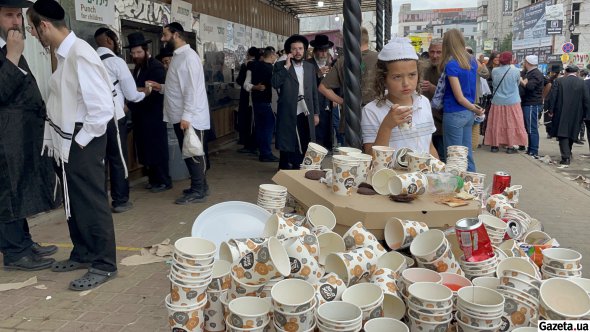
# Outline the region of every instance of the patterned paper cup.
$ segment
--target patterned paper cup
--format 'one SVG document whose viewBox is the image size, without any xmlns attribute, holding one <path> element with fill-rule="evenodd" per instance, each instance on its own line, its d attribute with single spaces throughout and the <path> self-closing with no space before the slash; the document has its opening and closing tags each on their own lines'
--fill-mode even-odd
<svg viewBox="0 0 590 332">
<path fill-rule="evenodd" d="M 211 278 L 200 283 L 191 284 L 181 283 L 171 275 L 169 278 L 171 282 L 170 287 L 171 300 L 171 304 L 183 306 L 191 306 L 195 305 L 199 303 L 206 298 L 206 290 L 211 280 Z"/>
<path fill-rule="evenodd" d="M 231 278 L 230 274 L 231 270 L 231 263 L 223 260 L 214 261 L 212 275 L 212 279 L 209 285 L 208 289 L 211 291 L 224 291 L 229 289 L 231 285 Z"/>
<path fill-rule="evenodd" d="M 368 178 L 370 171 L 373 158 L 371 155 L 360 153 L 352 153 L 348 155 L 359 161 L 360 161 L 360 165 L 359 172 L 357 178 L 357 186 L 361 183 L 365 182 L 365 184 L 368 180 Z"/>
<path fill-rule="evenodd" d="M 505 195 L 500 194 L 496 194 L 489 197 L 486 201 L 486 210 L 491 214 L 499 218 L 503 218 L 506 213 L 511 209 L 513 209 L 512 205 L 508 201 Z"/>
<path fill-rule="evenodd" d="M 263 291 L 264 287 L 264 284 L 260 285 L 249 285 L 241 283 L 232 272 L 231 275 L 232 280 L 230 289 L 227 292 L 227 300 L 228 304 L 231 300 L 238 298 L 246 296 L 250 296 L 259 297 Z"/>
<path fill-rule="evenodd" d="M 404 147 L 399 149 L 395 152 L 394 159 L 394 168 L 399 169 L 407 169 L 408 165 L 407 154 L 409 152 L 413 152 L 413 150 Z"/>
<path fill-rule="evenodd" d="M 314 299 L 310 307 L 306 310 L 302 312 L 294 313 L 285 313 L 279 310 L 275 309 L 273 313 L 274 320 L 274 324 L 278 326 L 280 330 L 287 331 L 308 331 L 313 328 L 315 326 L 315 322 L 314 315 L 317 303 L 317 299 Z"/>
<path fill-rule="evenodd" d="M 362 153 L 362 150 L 356 148 L 348 147 L 338 147 L 337 150 L 339 155 L 350 155 L 355 154 Z"/>
<path fill-rule="evenodd" d="M 431 172 L 432 170 L 430 163 L 431 155 L 427 153 L 408 152 L 406 156 L 408 163 L 408 170 L 411 172 Z"/>
<path fill-rule="evenodd" d="M 384 294 L 382 289 L 377 285 L 369 283 L 360 283 L 347 288 L 342 295 L 342 301 L 357 305 L 363 312 L 363 323 L 373 318 L 382 317 L 383 315 L 383 302 Z"/>
<path fill-rule="evenodd" d="M 462 270 L 460 265 L 457 260 L 454 256 L 452 250 L 448 246 L 446 250 L 441 257 L 434 261 L 430 262 L 418 262 L 418 265 L 422 267 L 427 268 L 440 273 L 444 272 L 458 274 L 456 275 L 464 276 L 464 272 Z"/>
<path fill-rule="evenodd" d="M 364 280 L 368 280 L 368 277 L 376 270 L 377 256 L 373 251 L 367 248 L 361 248 L 352 250 L 346 253 L 334 253 L 327 256 L 325 267 L 326 272 L 335 272 L 340 278 L 346 282 L 347 286 L 353 285 Z"/>
<path fill-rule="evenodd" d="M 437 229 L 431 229 L 423 233 L 418 234 L 412 242 L 410 246 L 410 251 L 418 263 L 423 263 L 435 261 L 442 257 L 450 246 L 443 232 Z"/>
<path fill-rule="evenodd" d="M 205 323 L 204 310 L 207 301 L 206 299 L 197 305 L 189 306 L 177 306 L 172 304 L 169 300 L 170 295 L 166 297 L 166 307 L 168 311 L 168 319 L 169 325 L 172 330 L 193 331 L 197 332 L 199 331 L 203 331 Z"/>
<path fill-rule="evenodd" d="M 432 172 L 436 173 L 445 171 L 446 167 L 446 164 L 438 159 L 432 156 L 431 155 L 430 162 L 430 167 Z"/>
<path fill-rule="evenodd" d="M 311 284 L 303 280 L 297 279 L 285 279 L 275 284 L 271 291 L 272 303 L 275 310 L 278 310 L 284 313 L 298 313 L 303 312 L 310 308 L 315 300 L 316 289 Z"/>
<path fill-rule="evenodd" d="M 381 195 L 390 195 L 391 193 L 389 187 L 389 183 L 390 179 L 396 176 L 398 174 L 396 172 L 388 168 L 384 168 L 377 171 L 373 170 L 372 178 L 371 179 L 372 185 L 375 191 Z"/>
<path fill-rule="evenodd" d="M 377 262 L 377 268 L 381 270 L 381 268 L 390 270 L 394 272 L 395 279 L 399 278 L 401 274 L 404 270 L 408 268 L 407 257 L 403 255 L 396 251 L 390 251 L 380 257 Z"/>
<path fill-rule="evenodd" d="M 385 168 L 389 168 L 393 159 L 393 154 L 395 151 L 394 149 L 388 146 L 378 146 L 376 145 L 372 147 L 373 153 L 373 163 L 372 168 L 374 173 L 381 169 Z"/>
<path fill-rule="evenodd" d="M 230 313 L 228 319 L 232 326 L 243 329 L 247 329 L 258 328 L 266 326 L 270 320 L 269 314 L 272 309 L 266 300 L 256 297 L 243 297 L 241 298 L 235 299 L 229 302 L 228 307 Z"/>
<path fill-rule="evenodd" d="M 221 242 L 219 249 L 219 256 L 220 260 L 228 261 L 228 262 L 232 263 L 241 258 L 240 253 L 240 252 L 236 243 L 234 242 L 229 242 L 232 240 L 228 241 Z"/>
<path fill-rule="evenodd" d="M 263 237 L 269 237 L 273 236 L 280 240 L 283 239 L 305 235 L 310 234 L 310 230 L 302 226 L 298 226 L 290 219 L 285 219 L 279 214 L 273 214 L 268 220 L 263 231 Z"/>
<path fill-rule="evenodd" d="M 427 190 L 428 182 L 426 176 L 422 173 L 410 173 L 398 175 L 390 179 L 388 184 L 391 194 L 396 195 L 420 195 L 425 194 Z"/>
<path fill-rule="evenodd" d="M 321 165 L 322 160 L 324 159 L 328 152 L 329 151 L 317 143 L 310 142 L 304 157 L 303 164 L 306 165 Z"/>
<path fill-rule="evenodd" d="M 221 297 L 227 296 L 225 291 L 223 292 L 218 292 L 208 291 L 207 296 L 208 300 L 204 310 L 205 326 L 205 330 L 210 331 L 225 331 L 225 322 L 224 309 L 223 305 L 221 301 Z"/>
<path fill-rule="evenodd" d="M 362 222 L 357 222 L 345 233 L 343 237 L 347 250 L 355 249 L 360 248 L 367 247 L 371 246 L 374 250 L 377 255 L 380 256 L 386 253 L 386 251 L 374 235 L 365 228 Z"/>
<path fill-rule="evenodd" d="M 360 163 L 361 162 L 352 157 L 338 155 L 333 157 L 332 187 L 332 191 L 338 195 L 343 196 L 350 196 L 352 193 L 352 189 L 357 185 L 356 178 L 359 175 Z"/>
<path fill-rule="evenodd" d="M 290 277 L 306 280 L 313 284 L 323 276 L 323 270 L 316 258 L 319 253 L 319 247 L 316 235 L 307 235 L 300 237 L 287 239 L 283 243 L 289 257 L 291 269 Z"/>
<path fill-rule="evenodd" d="M 419 234 L 429 230 L 428 226 L 422 222 L 403 220 L 396 218 L 391 218 L 386 224 L 384 230 L 384 237 L 386 242 L 390 249 L 395 250 L 409 247 L 414 238 Z"/>
<path fill-rule="evenodd" d="M 322 205 L 313 205 L 307 210 L 306 215 L 306 225 L 309 229 L 313 229 L 320 226 L 324 226 L 330 230 L 332 230 L 336 225 L 336 218 L 333 212 L 328 208 Z"/>
<path fill-rule="evenodd" d="M 290 275 L 290 268 L 289 257 L 285 249 L 277 238 L 271 236 L 268 241 L 262 244 L 257 251 L 248 253 L 240 259 L 237 263 L 232 265 L 232 272 L 241 283 L 252 285 L 262 285 L 271 279 Z"/>
<path fill-rule="evenodd" d="M 267 241 L 268 241 L 268 238 L 260 237 L 262 238 L 252 238 L 232 239 L 228 241 L 228 245 L 233 246 L 231 247 L 237 248 L 238 252 L 239 259 L 246 255 L 247 253 L 257 251 L 259 247 Z"/>
<path fill-rule="evenodd" d="M 343 280 L 335 273 L 328 273 L 319 280 L 314 286 L 316 290 L 316 297 L 318 300 L 318 305 L 328 302 L 335 301 L 340 301 L 342 294 L 346 289 L 347 287 Z"/>
<path fill-rule="evenodd" d="M 377 285 L 382 289 L 384 293 L 399 296 L 398 289 L 396 282 L 399 277 L 399 274 L 390 269 L 386 268 L 378 268 L 369 279 L 370 282 Z"/>
</svg>

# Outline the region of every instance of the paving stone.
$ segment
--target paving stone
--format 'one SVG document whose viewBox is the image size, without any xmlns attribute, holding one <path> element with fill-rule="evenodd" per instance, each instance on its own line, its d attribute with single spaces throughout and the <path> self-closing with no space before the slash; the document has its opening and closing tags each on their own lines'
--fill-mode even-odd
<svg viewBox="0 0 590 332">
<path fill-rule="evenodd" d="M 113 313 L 103 318 L 102 323 L 125 325 L 133 323 L 137 321 L 140 317 L 140 316 L 136 314 L 126 313 Z"/>
<path fill-rule="evenodd" d="M 104 319 L 107 315 L 104 314 L 106 313 L 98 312 L 94 312 L 90 311 L 85 313 L 77 318 L 78 323 L 79 322 L 88 323 L 98 323 L 104 320 Z"/>
<path fill-rule="evenodd" d="M 30 320 L 25 320 L 16 326 L 17 329 L 25 329 L 37 331 L 44 330 L 55 330 L 63 326 L 69 322 L 61 320 L 45 319 L 32 319 Z"/>
</svg>

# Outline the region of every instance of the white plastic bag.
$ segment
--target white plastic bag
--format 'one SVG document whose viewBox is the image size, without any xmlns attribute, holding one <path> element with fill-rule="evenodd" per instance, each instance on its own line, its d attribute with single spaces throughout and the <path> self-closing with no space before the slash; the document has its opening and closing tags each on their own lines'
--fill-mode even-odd
<svg viewBox="0 0 590 332">
<path fill-rule="evenodd" d="M 184 137 L 182 150 L 183 158 L 191 158 L 197 156 L 201 156 L 205 155 L 203 145 L 201 141 L 193 128 L 189 128 L 184 131 Z"/>
</svg>

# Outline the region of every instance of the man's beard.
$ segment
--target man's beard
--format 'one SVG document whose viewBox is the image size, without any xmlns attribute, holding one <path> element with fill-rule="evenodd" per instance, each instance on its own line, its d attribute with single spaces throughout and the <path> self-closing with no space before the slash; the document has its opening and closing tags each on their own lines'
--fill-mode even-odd
<svg viewBox="0 0 590 332">
<path fill-rule="evenodd" d="M 299 58 L 301 59 L 296 59 L 294 56 L 291 60 L 296 63 L 299 64 L 303 61 L 303 57 Z"/>
<path fill-rule="evenodd" d="M 320 67 L 322 67 L 326 66 L 328 58 L 326 57 L 314 57 L 317 63 Z"/>
<path fill-rule="evenodd" d="M 18 26 L 19 27 L 13 27 L 7 30 L 0 28 L 0 38 L 1 38 L 5 41 L 7 41 L 8 32 L 12 30 L 15 30 L 20 32 L 24 37 L 24 32 L 22 27 Z"/>
<path fill-rule="evenodd" d="M 175 50 L 176 48 L 176 44 L 174 39 L 172 38 L 166 42 L 165 43 L 164 47 L 167 49 L 171 50 Z"/>
<path fill-rule="evenodd" d="M 142 67 L 142 68 L 146 66 L 148 61 L 148 57 L 147 53 L 141 58 L 134 58 L 132 59 L 134 64 L 137 66 L 135 67 Z"/>
</svg>

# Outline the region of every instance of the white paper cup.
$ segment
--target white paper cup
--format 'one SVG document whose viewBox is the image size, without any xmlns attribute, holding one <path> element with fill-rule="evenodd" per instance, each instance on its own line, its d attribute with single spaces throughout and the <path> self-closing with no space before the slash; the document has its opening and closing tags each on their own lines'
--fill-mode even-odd
<svg viewBox="0 0 590 332">
<path fill-rule="evenodd" d="M 225 331 L 225 320 L 224 309 L 223 305 L 221 301 L 221 297 L 226 296 L 226 292 L 217 292 L 207 291 L 207 297 L 208 301 L 207 301 L 204 312 L 205 322 L 205 330 L 210 331 Z"/>
<path fill-rule="evenodd" d="M 306 215 L 306 221 L 308 228 L 312 229 L 316 227 L 323 226 L 327 227 L 329 230 L 333 230 L 336 225 L 336 218 L 333 212 L 328 208 L 322 205 L 313 205 L 307 210 Z"/>
<path fill-rule="evenodd" d="M 263 299 L 256 297 L 240 297 L 229 302 L 228 307 L 230 314 L 228 318 L 232 326 L 239 328 L 259 328 L 267 325 L 270 319 L 269 315 L 270 309 L 268 302 Z"/>
<path fill-rule="evenodd" d="M 305 227 L 299 226 L 292 221 L 288 219 L 284 219 L 281 214 L 277 213 L 271 216 L 267 221 L 264 229 L 262 235 L 264 238 L 271 237 L 275 237 L 280 240 L 286 239 L 288 238 L 301 236 L 310 234 L 310 230 Z"/>
<path fill-rule="evenodd" d="M 333 157 L 332 190 L 335 194 L 342 196 L 350 196 L 354 187 L 357 185 L 356 178 L 359 174 L 360 162 L 353 157 L 337 155 Z"/>
<path fill-rule="evenodd" d="M 387 168 L 383 168 L 378 170 L 373 169 L 373 173 L 371 181 L 373 187 L 375 191 L 381 195 L 390 195 L 391 192 L 389 188 L 389 183 L 390 179 L 396 176 L 398 174 L 396 172 Z"/>
<path fill-rule="evenodd" d="M 349 155 L 357 153 L 362 153 L 362 150 L 356 148 L 348 147 L 338 147 L 337 149 L 339 154 L 342 155 Z"/>
<path fill-rule="evenodd" d="M 365 182 L 366 183 L 369 179 L 369 174 L 371 170 L 371 166 L 372 162 L 373 159 L 371 155 L 364 154 L 362 153 L 351 153 L 348 155 L 359 161 L 360 161 L 360 165 L 359 172 L 357 176 L 357 186 L 361 183 Z"/>
<path fill-rule="evenodd" d="M 428 226 L 422 222 L 403 220 L 396 218 L 391 218 L 386 224 L 384 230 L 384 237 L 386 242 L 390 249 L 395 250 L 409 247 L 414 238 L 419 234 L 429 230 Z"/>
<path fill-rule="evenodd" d="M 394 149 L 388 146 L 372 146 L 372 152 L 373 158 L 372 169 L 373 173 L 385 168 L 389 168 L 391 163 L 393 159 Z"/>
<path fill-rule="evenodd" d="M 295 279 L 285 279 L 275 284 L 271 291 L 272 302 L 275 309 L 285 313 L 297 313 L 305 311 L 310 308 L 315 297 L 315 288 L 309 283 L 303 280 Z"/>
<path fill-rule="evenodd" d="M 318 261 L 321 265 L 325 265 L 326 258 L 329 254 L 334 253 L 343 252 L 346 250 L 344 241 L 342 237 L 338 234 L 334 232 L 326 232 L 317 236 L 320 248 L 319 258 Z"/>
<path fill-rule="evenodd" d="M 309 144 L 303 160 L 303 165 L 321 165 L 321 163 L 329 151 L 317 143 L 310 142 Z"/>
<path fill-rule="evenodd" d="M 388 184 L 389 192 L 394 195 L 421 195 L 426 193 L 428 186 L 428 181 L 426 177 L 423 173 L 417 172 L 415 173 L 411 173 L 401 174 L 390 178 Z"/>
<path fill-rule="evenodd" d="M 180 307 L 172 305 L 169 301 L 169 295 L 166 299 L 166 307 L 168 311 L 168 318 L 169 326 L 172 330 L 177 329 L 181 329 L 187 331 L 203 331 L 205 325 L 204 308 L 207 302 L 206 299 L 197 305 Z"/>
</svg>

